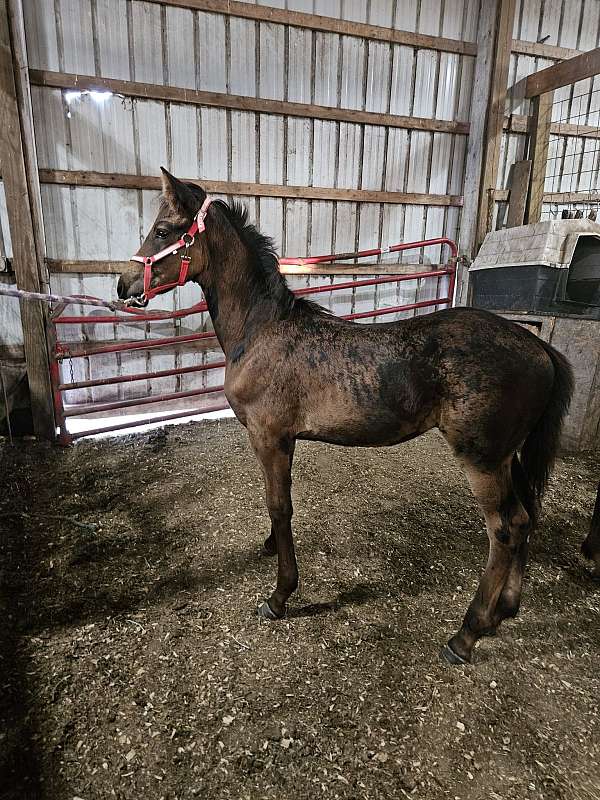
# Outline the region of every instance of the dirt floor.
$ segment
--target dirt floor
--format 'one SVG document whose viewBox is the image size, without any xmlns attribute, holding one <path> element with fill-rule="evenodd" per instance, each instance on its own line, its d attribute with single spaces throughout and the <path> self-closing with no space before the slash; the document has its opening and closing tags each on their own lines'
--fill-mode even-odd
<svg viewBox="0 0 600 800">
<path fill-rule="evenodd" d="M 4 800 L 184 799 L 395 798 L 482 800 L 549 798 L 588 800 L 600 797 L 600 587 L 592 581 L 578 549 L 590 522 L 599 458 L 562 458 L 553 479 L 532 556 L 522 615 L 476 649 L 474 665 L 452 668 L 439 659 L 440 647 L 459 625 L 485 562 L 487 538 L 462 474 L 437 433 L 391 449 L 345 449 L 317 444 L 299 444 L 295 464 L 295 528 L 302 583 L 284 622 L 260 623 L 254 610 L 274 584 L 275 562 L 257 555 L 268 528 L 261 477 L 242 428 L 235 421 L 189 425 L 118 440 L 84 443 L 64 451 L 32 441 L 0 446 L 5 494 L 0 498 L 2 623 L 0 627 L 0 797 Z"/>
</svg>

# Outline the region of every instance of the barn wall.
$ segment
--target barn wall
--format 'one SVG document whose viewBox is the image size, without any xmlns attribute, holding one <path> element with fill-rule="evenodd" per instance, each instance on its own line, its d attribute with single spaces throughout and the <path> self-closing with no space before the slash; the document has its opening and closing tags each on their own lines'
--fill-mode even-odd
<svg viewBox="0 0 600 800">
<path fill-rule="evenodd" d="M 468 120 L 474 58 L 261 22 L 158 5 L 140 0 L 59 0 L 60 15 L 53 16 L 54 0 L 26 0 L 29 59 L 32 67 L 133 80 L 249 96 L 451 120 Z M 148 101 L 113 98 L 99 102 L 88 96 L 67 103 L 61 89 L 33 88 L 40 167 L 158 175 L 160 163 L 186 177 L 325 187 L 461 194 L 466 135 L 402 130 Z M 259 198 L 246 200 L 252 216 L 273 236 L 284 256 L 375 246 L 389 239 L 419 239 L 428 234 L 456 234 L 459 211 L 454 208 Z M 44 199 L 48 228 L 48 255 L 53 258 L 127 258 L 132 248 L 132 230 L 140 237 L 155 212 L 154 194 L 135 191 L 46 186 Z M 414 14 L 399 13 L 391 1 L 317 3 L 317 13 L 458 39 L 475 40 L 477 17 L 476 0 L 429 0 L 414 4 Z M 287 7 L 312 11 L 314 3 L 294 2 Z M 90 216 L 96 224 L 91 236 L 82 235 Z M 440 252 L 427 254 L 426 260 L 436 261 Z"/>
<path fill-rule="evenodd" d="M 31 68 L 131 80 L 247 96 L 429 118 L 469 122 L 474 57 L 253 20 L 132 0 L 24 0 L 29 61 Z M 113 96 L 80 95 L 44 86 L 31 87 L 40 169 L 84 170 L 158 176 L 160 164 L 187 178 L 418 193 L 462 195 L 466 135 L 282 116 Z M 240 197 L 264 232 L 273 237 L 282 255 L 298 256 L 376 247 L 395 242 L 445 235 L 456 238 L 460 209 L 456 206 L 342 202 L 325 200 Z M 123 260 L 134 251 L 157 212 L 156 191 L 41 184 L 48 258 L 63 260 Z M 389 0 L 358 2 L 351 0 L 288 0 L 286 8 L 470 42 L 476 40 L 479 0 L 421 0 L 406 6 Z M 329 302 L 335 313 L 346 313 L 433 297 L 436 287 L 426 282 L 356 291 Z M 88 330 L 61 329 L 62 338 L 84 339 L 133 338 L 207 329 L 211 322 L 203 315 L 181 322 L 116 330 L 111 326 L 90 325 Z M 117 278 L 106 274 L 55 274 L 51 281 L 53 291 L 113 297 Z M 163 352 L 127 357 L 127 370 L 167 368 L 211 357 L 195 352 L 176 355 Z M 123 367 L 112 355 L 101 362 L 73 361 L 75 379 L 113 372 Z M 76 393 L 69 400 L 106 399 L 147 391 L 140 383 Z M 197 287 L 185 287 L 152 303 L 153 307 L 186 307 L 199 300 Z M 156 392 L 192 388 L 199 380 L 220 381 L 220 377 L 193 376 L 165 379 Z M 405 255 L 406 262 L 440 263 L 440 247 Z M 291 278 L 292 286 L 331 283 L 330 277 Z"/>
<path fill-rule="evenodd" d="M 13 358 L 21 355 L 19 351 L 23 342 L 20 313 L 18 302 L 4 298 L 0 302 L 0 359 L 9 357 Z M 6 274 L 6 259 L 12 257 L 12 248 L 6 208 L 6 203 L 3 183 L 0 179 L 0 281 L 12 285 L 12 277 Z"/>
<path fill-rule="evenodd" d="M 600 0 L 518 0 L 512 39 L 555 45 L 573 50 L 587 51 L 600 45 Z M 553 135 L 549 156 L 556 156 L 548 164 L 545 192 L 567 192 L 599 187 L 598 141 L 581 137 Z M 600 75 L 556 91 L 554 98 L 553 121 L 557 122 L 584 113 L 582 117 L 574 121 L 582 124 L 600 126 Z M 513 53 L 509 70 L 506 115 L 530 115 L 531 101 L 523 97 L 524 77 L 554 64 L 558 60 Z M 526 134 L 506 131 L 503 137 L 497 185 L 497 189 L 507 189 L 511 164 L 526 157 Z M 497 226 L 501 227 L 506 211 L 506 202 L 497 203 Z M 560 212 L 563 206 L 544 204 L 543 215 Z M 574 172 L 585 172 L 579 180 L 570 176 Z M 595 173 L 586 172 L 595 167 Z"/>
</svg>

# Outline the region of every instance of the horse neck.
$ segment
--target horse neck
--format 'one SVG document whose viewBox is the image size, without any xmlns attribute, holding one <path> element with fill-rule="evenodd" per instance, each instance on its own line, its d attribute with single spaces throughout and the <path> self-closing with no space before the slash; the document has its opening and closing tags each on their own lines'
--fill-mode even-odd
<svg viewBox="0 0 600 800">
<path fill-rule="evenodd" d="M 210 254 L 209 265 L 200 277 L 200 284 L 205 297 L 216 335 L 226 357 L 252 339 L 262 325 L 278 317 L 277 303 L 274 298 L 256 293 L 257 277 L 251 255 L 237 233 L 232 231 L 231 235 L 223 236 L 221 232 L 208 234 L 207 241 Z"/>
</svg>

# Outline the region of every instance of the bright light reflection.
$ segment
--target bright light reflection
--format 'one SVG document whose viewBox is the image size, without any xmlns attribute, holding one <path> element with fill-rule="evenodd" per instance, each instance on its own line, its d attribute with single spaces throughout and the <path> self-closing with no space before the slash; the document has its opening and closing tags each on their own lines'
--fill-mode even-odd
<svg viewBox="0 0 600 800">
<path fill-rule="evenodd" d="M 83 91 L 74 90 L 65 91 L 64 95 L 67 105 L 70 105 L 73 101 L 81 99 L 84 95 L 89 95 L 96 103 L 103 103 L 108 99 L 113 96 L 113 93 L 109 91 L 87 90 Z"/>
<path fill-rule="evenodd" d="M 88 93 L 94 100 L 98 102 L 103 102 L 109 98 L 112 97 L 113 93 L 109 91 L 99 91 L 93 90 Z"/>
</svg>

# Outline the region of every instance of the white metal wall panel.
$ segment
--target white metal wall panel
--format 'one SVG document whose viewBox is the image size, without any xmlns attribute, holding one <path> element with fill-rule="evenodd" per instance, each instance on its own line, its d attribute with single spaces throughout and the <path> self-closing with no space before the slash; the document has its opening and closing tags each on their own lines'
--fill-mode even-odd
<svg viewBox="0 0 600 800">
<path fill-rule="evenodd" d="M 99 71 L 104 77 L 130 79 L 130 70 L 127 21 L 128 7 L 127 0 L 95 0 L 95 22 L 97 34 L 97 47 Z"/>
</svg>

